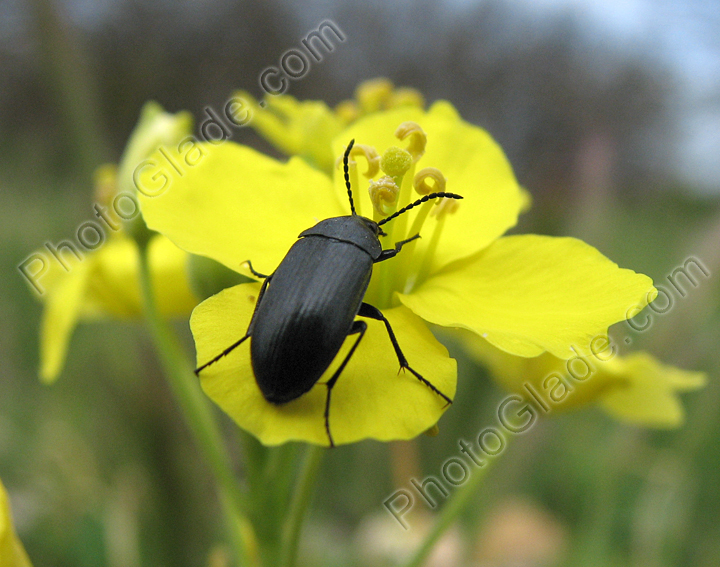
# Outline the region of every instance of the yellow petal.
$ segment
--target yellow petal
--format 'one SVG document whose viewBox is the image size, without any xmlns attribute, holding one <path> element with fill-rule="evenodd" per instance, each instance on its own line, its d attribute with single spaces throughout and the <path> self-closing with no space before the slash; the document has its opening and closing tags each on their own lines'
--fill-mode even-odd
<svg viewBox="0 0 720 567">
<path fill-rule="evenodd" d="M 90 257 L 81 262 L 74 262 L 70 265 L 71 270 L 65 273 L 59 265 L 52 264 L 52 277 L 45 279 L 48 283 L 47 290 L 42 299 L 45 303 L 40 328 L 40 377 L 43 382 L 50 383 L 56 379 L 64 364 L 70 339 L 81 313 L 83 302 L 86 292 L 92 261 Z"/>
<path fill-rule="evenodd" d="M 86 260 L 90 267 L 90 273 L 87 292 L 84 298 L 82 313 L 84 319 L 88 320 L 107 317 L 126 318 L 139 318 L 142 313 L 138 280 L 138 250 L 135 241 L 129 238 L 119 237 L 111 240 Z"/>
<path fill-rule="evenodd" d="M 196 295 L 191 291 L 187 269 L 188 256 L 186 252 L 180 249 L 164 236 L 157 234 L 149 244 L 149 259 L 152 284 L 158 308 L 161 314 L 167 317 L 187 317 L 198 303 Z"/>
<path fill-rule="evenodd" d="M 528 358 L 515 356 L 496 348 L 483 339 L 472 333 L 461 331 L 453 334 L 459 337 L 468 354 L 489 369 L 494 379 L 506 389 L 532 400 L 531 396 L 538 395 L 548 409 L 548 415 L 597 403 L 612 416 L 620 420 L 647 427 L 677 427 L 682 424 L 684 412 L 678 393 L 703 387 L 706 382 L 706 375 L 700 372 L 687 371 L 661 363 L 648 353 L 640 352 L 623 356 L 617 355 L 617 348 L 611 344 L 604 348 L 605 342 L 599 343 L 594 355 L 563 360 L 546 353 L 536 357 Z"/>
<path fill-rule="evenodd" d="M 71 271 L 65 271 L 57 262 L 53 262 L 43 281 L 47 291 L 42 298 L 45 304 L 40 331 L 40 378 L 47 383 L 53 382 L 61 371 L 65 361 L 68 345 L 77 322 L 109 317 L 122 318 L 139 318 L 142 314 L 138 276 L 138 249 L 134 241 L 124 236 L 119 236 L 111 239 L 95 252 L 85 255 L 82 261 L 74 260 L 69 265 Z M 157 234 L 149 244 L 151 275 L 159 311 L 166 316 L 187 316 L 199 301 L 190 290 L 185 266 L 188 255 L 163 236 Z"/>
<path fill-rule="evenodd" d="M 446 408 L 445 401 L 422 384 L 409 372 L 398 373 L 398 361 L 382 322 L 367 319 L 368 329 L 357 350 L 333 388 L 330 412 L 330 428 L 336 444 L 349 443 L 367 438 L 386 440 L 413 438 L 433 426 Z M 358 336 L 349 336 L 336 359 L 312 390 L 295 400 L 280 406 L 271 404 L 264 399 L 254 379 L 250 362 L 250 339 L 224 358 L 201 372 L 202 386 L 206 393 L 243 428 L 255 435 L 265 445 L 277 445 L 294 439 L 322 445 L 329 445 L 323 416 L 327 392 L 325 383 Z M 191 318 L 191 326 L 196 343 L 198 365 L 206 362 L 245 335 L 259 290 L 259 284 L 243 284 L 225 290 L 205 301 L 195 309 Z M 422 321 L 405 308 L 400 307 L 385 312 L 396 334 L 399 343 L 411 366 L 450 398 L 455 395 L 456 365 L 445 349 L 433 336 Z"/>
<path fill-rule="evenodd" d="M 348 208 L 341 206 L 333 192 L 331 180 L 299 158 L 291 158 L 288 163 L 281 163 L 246 147 L 229 142 L 217 145 L 205 143 L 198 145 L 206 154 L 193 165 L 188 165 L 178 152 L 173 158 L 182 169 L 183 175 L 174 174 L 157 155 L 157 167 L 168 175 L 168 185 L 153 198 L 140 194 L 143 215 L 149 227 L 162 233 L 186 251 L 211 258 L 234 270 L 250 275 L 240 267 L 244 261 L 251 260 L 255 269 L 262 273 L 272 273 L 299 234 L 322 219 L 350 213 Z M 148 169 L 140 182 L 143 187 L 155 186 L 150 178 L 160 170 Z"/>
<path fill-rule="evenodd" d="M 411 294 L 398 296 L 401 302 L 427 321 L 447 327 L 459 327 L 473 331 L 501 349 L 520 356 L 536 356 L 546 351 L 566 360 L 578 353 L 589 354 L 591 341 L 597 336 L 606 335 L 608 326 L 625 319 L 630 309 L 644 305 L 655 297 L 656 293 L 648 277 L 617 266 L 592 247 L 576 239 L 526 235 L 501 238 L 482 252 L 467 260 L 456 263 L 431 277 Z"/>
<path fill-rule="evenodd" d="M 87 318 L 104 317 L 111 316 L 121 318 L 139 318 L 142 314 L 142 306 L 140 293 L 138 267 L 139 255 L 137 246 L 133 240 L 120 237 L 109 242 L 94 254 L 91 260 L 93 266 L 82 314 Z M 149 245 L 149 258 L 152 281 L 159 310 L 165 316 L 188 315 L 199 301 L 190 290 L 186 268 L 187 254 L 162 235 L 155 235 Z"/>
<path fill-rule="evenodd" d="M 548 353 L 533 357 L 524 357 L 512 355 L 492 345 L 476 334 L 460 330 L 452 335 L 459 337 L 467 353 L 475 360 L 488 368 L 494 380 L 507 390 L 531 398 L 535 394 L 539 395 L 550 413 L 565 411 L 598 402 L 605 393 L 622 384 L 624 378 L 613 372 L 607 361 L 616 356 L 616 347 L 603 342 L 592 355 L 574 357 L 568 360 L 558 358 Z"/>
<path fill-rule="evenodd" d="M 608 364 L 608 371 L 621 378 L 622 382 L 618 387 L 608 390 L 600 401 L 602 407 L 610 414 L 619 419 L 650 427 L 659 427 L 668 428 L 679 427 L 684 422 L 684 411 L 677 392 L 699 389 L 706 384 L 707 378 L 704 373 L 688 371 L 663 364 L 647 353 L 639 352 L 620 358 L 611 360 Z"/>
<path fill-rule="evenodd" d="M 406 145 L 394 137 L 395 130 L 404 121 L 415 121 L 427 135 L 426 152 L 418 163 L 418 167 L 431 167 L 439 169 L 447 180 L 446 191 L 461 194 L 464 198 L 456 212 L 446 221 L 435 257 L 433 271 L 458 259 L 467 257 L 481 250 L 516 224 L 518 215 L 527 202 L 526 194 L 518 186 L 510 165 L 501 148 L 486 131 L 462 120 L 449 102 L 441 101 L 434 104 L 428 112 L 418 108 L 406 107 L 375 113 L 359 120 L 338 136 L 333 143 L 335 154 L 339 156 L 352 138 L 356 143 L 373 146 L 381 154 L 390 146 Z M 367 216 L 373 211 L 366 187 L 353 188 L 363 214 Z M 428 218 L 422 230 L 423 239 L 416 244 L 419 252 L 426 247 L 436 221 Z M 337 170 L 335 187 L 339 198 L 346 198 L 341 172 Z M 407 212 L 409 227 L 417 210 Z"/>
<path fill-rule="evenodd" d="M 5 567 L 31 567 L 31 563 L 22 544 L 16 534 L 13 524 L 8 497 L 2 482 L 0 482 L 0 566 Z"/>
<path fill-rule="evenodd" d="M 142 161 L 162 146 L 177 144 L 181 139 L 190 134 L 193 122 L 190 112 L 184 111 L 174 114 L 165 112 L 160 104 L 150 101 L 143 106 L 139 119 L 129 138 L 118 167 L 117 176 L 118 191 L 132 191 L 133 172 Z"/>
</svg>

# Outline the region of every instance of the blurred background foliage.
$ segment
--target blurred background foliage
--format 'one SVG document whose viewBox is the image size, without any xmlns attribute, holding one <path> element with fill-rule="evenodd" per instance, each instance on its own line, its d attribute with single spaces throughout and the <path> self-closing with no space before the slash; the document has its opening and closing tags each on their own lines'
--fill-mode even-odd
<svg viewBox="0 0 720 567">
<path fill-rule="evenodd" d="M 1 287 L 0 475 L 10 494 L 19 533 L 35 566 L 220 565 L 223 534 L 213 484 L 166 386 L 143 326 L 111 321 L 80 326 L 74 335 L 64 374 L 52 388 L 37 380 L 39 306 L 16 266 L 42 244 L 73 237 L 79 224 L 92 218 L 92 170 L 105 161 L 117 161 L 144 101 L 156 100 L 171 112 L 187 109 L 200 118 L 205 107 L 221 108 L 235 88 L 260 95 L 257 77 L 326 18 L 335 21 L 347 37 L 288 92 L 302 99 L 322 99 L 332 105 L 350 96 L 359 82 L 379 75 L 420 90 L 428 100 L 450 99 L 465 119 L 489 129 L 506 151 L 522 184 L 532 193 L 534 204 L 515 231 L 581 237 L 620 264 L 648 274 L 658 283 L 692 255 L 712 271 L 642 333 L 631 334 L 633 348 L 645 348 L 668 363 L 709 372 L 706 389 L 686 395 L 687 424 L 677 431 L 651 431 L 619 424 L 593 409 L 545 420 L 517 440 L 488 476 L 475 505 L 441 544 L 439 565 L 499 565 L 515 559 L 517 565 L 716 565 L 720 554 L 720 445 L 715 442 L 720 432 L 717 346 L 720 342 L 717 273 L 720 268 L 720 182 L 699 189 L 678 167 L 684 74 L 657 53 L 598 29 L 580 10 L 557 10 L 549 16 L 520 2 L 317 2 L 308 6 L 278 1 L 161 1 L 5 0 L 0 6 L 0 135 Z M 381 505 L 394 488 L 439 471 L 443 460 L 458 454 L 458 438 L 470 438 L 495 421 L 495 410 L 504 393 L 458 349 L 453 349 L 461 364 L 458 400 L 440 423 L 440 436 L 387 445 L 369 441 L 328 452 L 301 553 L 306 565 L 388 565 L 421 531 L 427 509 L 418 502 L 409 534 L 403 534 Z M 234 140 L 274 153 L 268 144 L 248 129 L 234 131 Z M 234 452 L 238 433 L 226 417 L 219 414 Z M 720 8 L 711 1 L 709 23 L 718 27 Z M 192 350 L 186 321 L 177 325 Z"/>
</svg>

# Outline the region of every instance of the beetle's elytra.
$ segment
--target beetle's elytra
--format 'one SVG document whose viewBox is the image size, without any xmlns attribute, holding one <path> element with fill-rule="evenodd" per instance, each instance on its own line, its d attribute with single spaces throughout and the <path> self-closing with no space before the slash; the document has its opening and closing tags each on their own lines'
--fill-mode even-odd
<svg viewBox="0 0 720 567">
<path fill-rule="evenodd" d="M 343 158 L 344 175 L 352 215 L 326 219 L 301 233 L 276 270 L 269 276 L 256 272 L 248 260 L 251 272 L 263 281 L 253 315 L 245 335 L 211 360 L 196 369 L 197 374 L 229 353 L 250 337 L 251 363 L 256 381 L 265 399 L 274 404 L 283 404 L 298 398 L 312 388 L 331 364 L 348 335 L 359 335 L 345 358 L 328 382 L 324 419 L 330 447 L 334 446 L 329 419 L 331 394 L 334 386 L 361 340 L 367 328 L 367 323 L 356 316 L 379 320 L 384 323 L 401 368 L 409 370 L 415 377 L 448 403 L 453 401 L 409 366 L 389 323 L 380 310 L 362 301 L 372 275 L 373 264 L 394 258 L 406 243 L 419 238 L 419 234 L 395 244 L 394 248 L 383 250 L 379 237 L 384 235 L 382 225 L 420 204 L 436 198 L 463 199 L 457 194 L 441 192 L 426 195 L 377 223 L 356 213 L 349 178 L 348 161 L 354 140 L 349 143 Z"/>
</svg>

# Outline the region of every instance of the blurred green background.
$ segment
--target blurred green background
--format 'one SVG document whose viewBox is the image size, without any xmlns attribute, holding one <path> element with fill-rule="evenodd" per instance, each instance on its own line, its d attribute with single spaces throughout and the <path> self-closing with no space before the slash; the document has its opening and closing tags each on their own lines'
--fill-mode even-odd
<svg viewBox="0 0 720 567">
<path fill-rule="evenodd" d="M 7 0 L 0 5 L 0 205 L 2 216 L 0 334 L 0 475 L 10 494 L 17 528 L 35 566 L 201 566 L 224 537 L 212 478 L 194 445 L 162 376 L 148 335 L 140 324 L 112 321 L 79 326 L 73 338 L 65 370 L 55 386 L 42 386 L 37 379 L 40 306 L 16 268 L 35 248 L 73 236 L 79 224 L 92 218 L 92 171 L 104 161 L 117 161 L 144 101 L 155 99 L 171 112 L 188 109 L 198 118 L 206 106 L 220 109 L 234 89 L 242 88 L 259 97 L 258 75 L 327 18 L 338 24 L 347 39 L 290 86 L 289 94 L 335 103 L 352 96 L 357 83 L 380 75 L 420 90 L 428 100 L 449 99 L 466 119 L 487 128 L 505 149 L 523 186 L 532 192 L 534 203 L 515 231 L 581 237 L 621 265 L 650 275 L 658 283 L 693 255 L 713 274 L 700 280 L 645 332 L 632 334 L 632 347 L 648 350 L 667 363 L 708 372 L 708 387 L 684 396 L 688 422 L 678 431 L 652 431 L 619 424 L 594 408 L 545 420 L 515 442 L 490 472 L 475 504 L 443 542 L 435 565 L 631 565 L 636 566 L 717 565 L 720 560 L 720 415 L 719 358 L 720 182 L 713 172 L 720 109 L 720 3 L 640 1 L 629 11 L 619 3 L 567 2 L 314 2 L 302 7 L 292 2 Z M 301 565 L 390 565 L 422 535 L 422 515 L 410 517 L 414 528 L 404 535 L 381 505 L 384 499 L 411 476 L 437 475 L 444 460 L 458 454 L 457 441 L 493 424 L 495 409 L 504 395 L 481 369 L 454 348 L 461 369 L 458 400 L 440 423 L 440 436 L 386 445 L 369 441 L 328 452 L 303 541 Z M 274 150 L 248 129 L 234 131 L 234 139 L 274 154 Z M 220 413 L 232 452 L 239 433 Z M 177 325 L 192 352 L 186 321 Z"/>
</svg>

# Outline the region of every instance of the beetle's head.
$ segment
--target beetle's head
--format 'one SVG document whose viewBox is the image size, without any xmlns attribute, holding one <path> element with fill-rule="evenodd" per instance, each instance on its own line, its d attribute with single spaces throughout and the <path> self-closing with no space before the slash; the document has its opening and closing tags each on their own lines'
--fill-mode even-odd
<svg viewBox="0 0 720 567">
<path fill-rule="evenodd" d="M 356 215 L 361 222 L 371 231 L 377 236 L 388 236 L 380 227 L 378 223 L 366 217 L 360 216 L 361 215 Z"/>
</svg>

